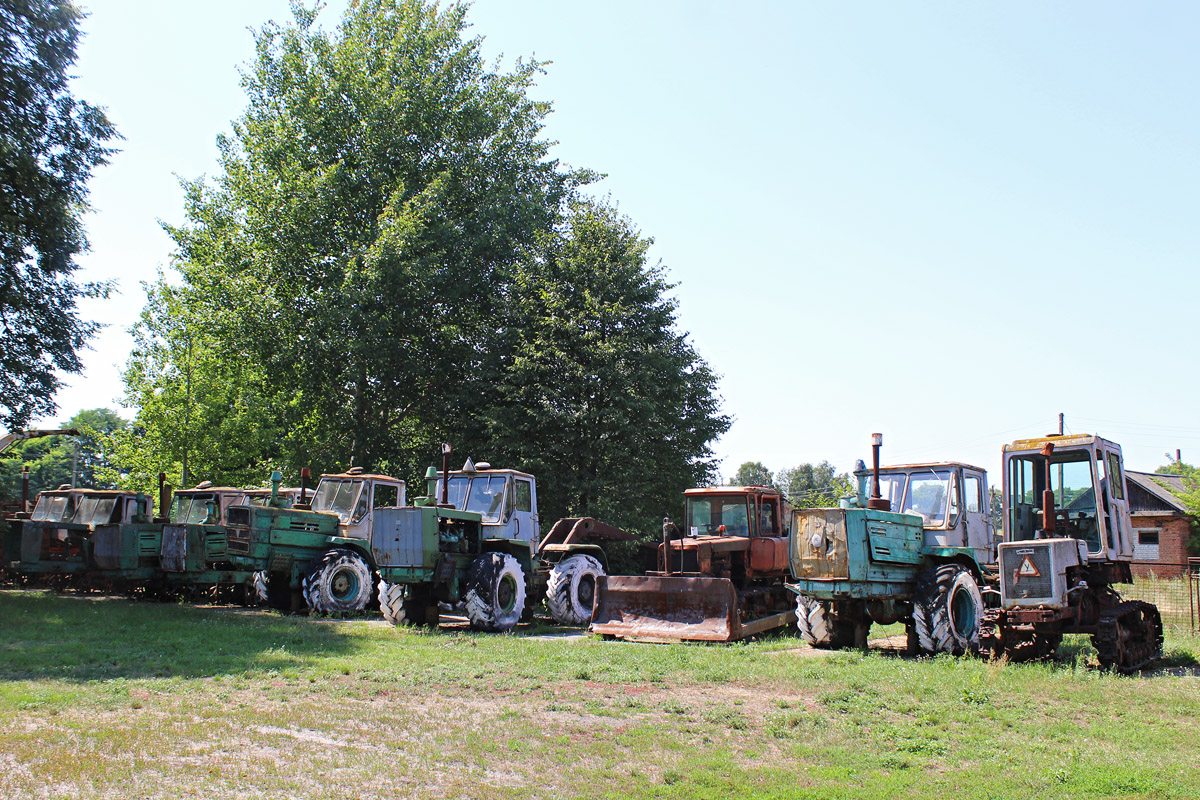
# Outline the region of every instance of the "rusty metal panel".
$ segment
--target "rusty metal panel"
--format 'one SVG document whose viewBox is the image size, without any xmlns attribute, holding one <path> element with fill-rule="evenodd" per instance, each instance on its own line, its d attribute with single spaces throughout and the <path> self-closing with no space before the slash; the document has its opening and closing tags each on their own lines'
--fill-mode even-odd
<svg viewBox="0 0 1200 800">
<path fill-rule="evenodd" d="M 758 537 L 750 540 L 750 561 L 751 569 L 756 573 L 767 573 L 782 572 L 788 570 L 788 539 L 781 537 Z"/>
<path fill-rule="evenodd" d="M 730 641 L 740 637 L 740 625 L 737 617 L 738 599 L 733 584 L 728 579 L 697 577 L 659 577 L 599 576 L 597 582 L 592 631 L 605 635 L 644 640 L 669 640 Z"/>
<path fill-rule="evenodd" d="M 123 539 L 124 525 L 105 525 L 96 527 L 92 535 L 93 549 L 93 555 L 95 566 L 101 569 L 120 569 L 127 565 L 122 564 Z M 132 560 L 136 563 L 136 555 Z"/>
<path fill-rule="evenodd" d="M 849 568 L 847 538 L 847 514 L 845 509 L 802 509 L 794 511 L 790 558 L 790 564 L 793 576 L 798 579 L 815 578 L 849 578 Z"/>
<path fill-rule="evenodd" d="M 183 525 L 166 525 L 163 529 L 161 549 L 161 563 L 164 571 L 181 572 L 186 571 L 187 541 L 187 527 Z"/>
</svg>

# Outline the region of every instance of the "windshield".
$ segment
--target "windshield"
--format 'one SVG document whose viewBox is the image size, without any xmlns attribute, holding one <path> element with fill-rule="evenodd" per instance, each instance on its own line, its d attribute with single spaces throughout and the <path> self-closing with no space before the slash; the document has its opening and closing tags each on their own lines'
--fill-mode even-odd
<svg viewBox="0 0 1200 800">
<path fill-rule="evenodd" d="M 472 477 L 456 475 L 450 478 L 447 496 L 448 502 L 456 508 L 481 514 L 483 523 L 496 523 L 501 521 L 504 515 L 507 478 L 503 475 L 479 475 Z M 437 490 L 440 502 L 442 483 L 439 478 Z"/>
<path fill-rule="evenodd" d="M 187 495 L 177 494 L 173 497 L 169 518 L 170 522 L 174 524 L 203 524 L 208 517 L 208 502 L 218 503 L 216 495 L 211 493 Z M 219 514 L 219 506 L 213 510 Z"/>
<path fill-rule="evenodd" d="M 951 492 L 951 470 L 931 470 L 911 474 L 903 505 L 904 513 L 918 515 L 924 518 L 924 527 L 939 527 L 945 524 L 947 503 Z"/>
<path fill-rule="evenodd" d="M 906 485 L 907 473 L 880 474 L 880 496 L 890 502 L 890 511 L 896 513 L 900 511 Z"/>
<path fill-rule="evenodd" d="M 79 501 L 76 511 L 71 521 L 77 524 L 96 525 L 102 525 L 108 523 L 112 516 L 116 502 L 116 498 L 88 497 L 83 497 Z"/>
<path fill-rule="evenodd" d="M 312 509 L 316 511 L 335 513 L 343 524 L 351 523 L 352 514 L 355 520 L 360 519 L 365 511 L 365 506 L 360 509 L 358 501 L 364 485 L 361 480 L 323 478 L 313 498 Z"/>
<path fill-rule="evenodd" d="M 689 535 L 719 534 L 721 525 L 725 528 L 725 534 L 747 536 L 749 535 L 746 497 L 740 495 L 728 497 L 699 497 L 687 499 L 687 510 Z"/>
<path fill-rule="evenodd" d="M 74 511 L 74 498 L 68 495 L 43 495 L 38 498 L 31 518 L 36 521 L 51 521 L 64 522 L 70 519 Z"/>
</svg>

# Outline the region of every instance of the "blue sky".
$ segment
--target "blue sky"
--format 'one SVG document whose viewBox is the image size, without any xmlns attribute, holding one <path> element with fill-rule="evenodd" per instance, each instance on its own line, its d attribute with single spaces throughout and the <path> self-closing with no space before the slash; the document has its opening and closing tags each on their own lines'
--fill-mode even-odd
<svg viewBox="0 0 1200 800">
<path fill-rule="evenodd" d="M 1003 442 L 1053 431 L 1063 411 L 1068 430 L 1097 432 L 1123 444 L 1129 468 L 1151 470 L 1179 447 L 1188 461 L 1200 461 L 1194 321 L 1200 234 L 1199 5 L 1178 3 L 1016 3 L 552 2 L 479 0 L 468 15 L 489 57 L 531 56 L 551 61 L 535 92 L 555 105 L 546 130 L 558 159 L 606 174 L 591 190 L 614 200 L 656 242 L 651 252 L 676 284 L 680 324 L 719 375 L 726 410 L 737 421 L 716 447 L 726 477 L 744 460 L 760 460 L 773 470 L 825 458 L 844 470 L 869 453 L 869 433 L 885 432 L 885 461 L 959 459 L 996 471 Z M 86 277 L 117 279 L 121 294 L 85 311 L 108 326 L 85 357 L 86 372 L 58 395 L 63 419 L 80 408 L 116 404 L 132 325 L 145 299 L 139 284 L 169 264 L 170 243 L 156 221 L 182 222 L 182 197 L 175 177 L 215 173 L 216 139 L 245 106 L 236 68 L 253 56 L 249 27 L 288 17 L 287 2 L 134 3 L 91 2 L 75 81 L 77 95 L 106 107 L 124 136 L 123 151 L 93 179 Z M 333 2 L 320 19 L 335 27 L 345 3 Z"/>
</svg>

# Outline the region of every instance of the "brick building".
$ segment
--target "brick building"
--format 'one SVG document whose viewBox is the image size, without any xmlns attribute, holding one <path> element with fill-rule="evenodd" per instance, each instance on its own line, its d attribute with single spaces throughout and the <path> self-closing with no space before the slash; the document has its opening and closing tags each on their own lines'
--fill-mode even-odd
<svg viewBox="0 0 1200 800">
<path fill-rule="evenodd" d="M 1125 470 L 1129 494 L 1129 506 L 1134 534 L 1134 576 L 1147 576 L 1152 573 L 1160 577 L 1174 577 L 1184 574 L 1188 556 L 1187 547 L 1193 519 L 1180 499 L 1171 490 L 1184 488 L 1180 476 Z"/>
</svg>

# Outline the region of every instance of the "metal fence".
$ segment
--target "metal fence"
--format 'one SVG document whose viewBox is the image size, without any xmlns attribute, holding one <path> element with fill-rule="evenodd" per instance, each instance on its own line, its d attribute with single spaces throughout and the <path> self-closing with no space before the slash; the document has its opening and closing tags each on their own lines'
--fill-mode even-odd
<svg viewBox="0 0 1200 800">
<path fill-rule="evenodd" d="M 1139 600 L 1153 603 L 1159 608 L 1164 626 L 1175 626 L 1189 630 L 1200 630 L 1200 558 L 1189 558 L 1187 564 L 1155 562 L 1134 562 L 1135 576 L 1133 586 L 1125 585 L 1117 587 L 1124 599 Z"/>
</svg>

